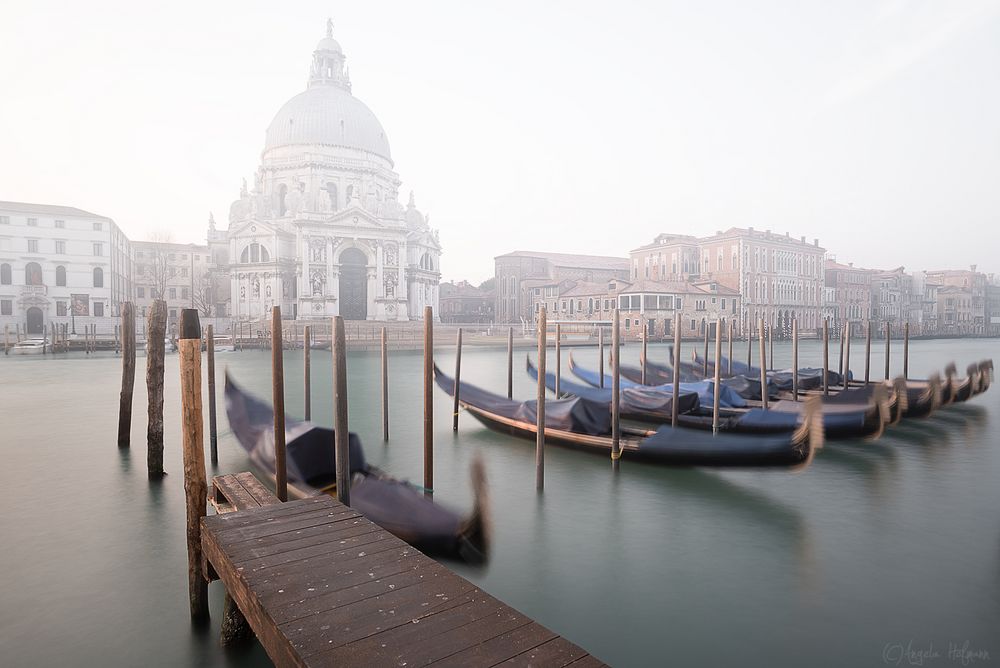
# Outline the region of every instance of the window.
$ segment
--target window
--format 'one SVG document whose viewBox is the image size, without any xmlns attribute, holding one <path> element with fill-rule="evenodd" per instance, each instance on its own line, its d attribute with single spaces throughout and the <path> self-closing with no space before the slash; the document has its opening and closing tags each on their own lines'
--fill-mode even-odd
<svg viewBox="0 0 1000 668">
<path fill-rule="evenodd" d="M 60 229 L 66 228 L 65 227 L 65 221 L 63 220 L 55 220 L 54 223 L 55 228 Z"/>
<path fill-rule="evenodd" d="M 139 298 L 145 298 L 145 288 L 140 286 L 136 288 L 136 296 Z"/>
<path fill-rule="evenodd" d="M 55 240 L 55 254 L 66 254 L 66 242 L 63 240 Z"/>
<path fill-rule="evenodd" d="M 241 254 L 241 263 L 246 263 L 269 262 L 269 254 L 266 248 L 255 242 L 244 248 Z M 425 263 L 426 253 L 421 259 L 421 267 L 426 269 Z"/>
<path fill-rule="evenodd" d="M 93 270 L 93 287 L 103 287 L 103 269 L 99 267 L 95 267 Z"/>
<path fill-rule="evenodd" d="M 41 267 L 37 262 L 30 262 L 25 267 L 25 285 L 39 286 L 43 285 L 43 277 Z"/>
<path fill-rule="evenodd" d="M 189 288 L 185 287 L 181 289 L 181 295 L 182 299 L 188 299 L 189 297 Z"/>
<path fill-rule="evenodd" d="M 67 285 L 66 267 L 59 265 L 56 269 L 56 285 L 63 287 Z"/>
<path fill-rule="evenodd" d="M 67 316 L 67 309 L 66 302 L 62 301 L 58 301 L 56 304 L 56 316 Z"/>
<path fill-rule="evenodd" d="M 188 275 L 188 268 L 186 267 L 182 267 L 180 271 L 182 277 L 187 277 Z"/>
<path fill-rule="evenodd" d="M 630 328 L 631 319 L 627 318 L 626 318 L 624 322 L 625 328 L 627 330 L 631 329 Z"/>
<path fill-rule="evenodd" d="M 172 299 L 176 299 L 176 288 L 169 288 L 169 298 Z"/>
<path fill-rule="evenodd" d="M 726 298 L 722 298 L 721 303 L 721 309 L 724 310 L 726 309 L 727 302 Z M 713 297 L 713 301 L 714 303 L 714 299 Z"/>
<path fill-rule="evenodd" d="M 0 300 L 0 315 L 12 315 L 12 300 Z"/>
<path fill-rule="evenodd" d="M 6 216 L 0 216 L 0 224 L 10 224 L 10 217 L 5 215 Z"/>
<path fill-rule="evenodd" d="M 27 225 L 30 226 L 37 227 L 38 225 L 38 219 L 36 218 L 27 218 Z"/>
<path fill-rule="evenodd" d="M 102 226 L 103 226 L 102 222 L 94 222 L 93 225 L 93 230 L 96 231 L 102 231 Z"/>
<path fill-rule="evenodd" d="M 194 255 L 193 256 L 193 261 L 196 262 L 200 262 L 201 260 L 201 256 L 196 254 Z"/>
<path fill-rule="evenodd" d="M 102 317 L 104 314 L 104 302 L 94 302 L 93 306 L 93 310 L 94 316 Z"/>
<path fill-rule="evenodd" d="M 176 260 L 176 255 L 172 253 L 168 255 L 168 260 L 172 262 Z"/>
<path fill-rule="evenodd" d="M 697 328 L 696 321 L 697 320 L 692 319 L 690 322 L 690 328 L 692 331 L 696 329 Z"/>
<path fill-rule="evenodd" d="M 136 254 L 136 258 L 139 259 L 144 257 L 144 252 L 142 251 L 137 251 Z"/>
<path fill-rule="evenodd" d="M 38 239 L 27 239 L 27 251 L 33 253 L 38 253 Z"/>
<path fill-rule="evenodd" d="M 10 264 L 5 263 L 0 265 L 0 284 L 5 285 L 10 285 L 12 282 L 12 272 Z"/>
<path fill-rule="evenodd" d="M 177 316 L 177 310 L 175 309 L 171 309 L 170 308 L 169 313 L 170 318 L 176 318 Z"/>
<path fill-rule="evenodd" d="M 103 256 L 103 245 L 99 242 L 95 242 L 93 245 L 93 256 Z"/>
<path fill-rule="evenodd" d="M 181 254 L 180 259 L 186 261 L 187 259 L 187 254 Z"/>
</svg>

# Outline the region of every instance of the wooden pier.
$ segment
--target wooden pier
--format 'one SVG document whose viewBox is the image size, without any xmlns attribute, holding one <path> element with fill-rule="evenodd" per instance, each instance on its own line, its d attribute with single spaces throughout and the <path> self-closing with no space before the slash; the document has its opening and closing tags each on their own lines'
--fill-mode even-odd
<svg viewBox="0 0 1000 668">
<path fill-rule="evenodd" d="M 202 518 L 201 535 L 206 574 L 220 578 L 270 658 L 279 666 L 379 665 L 492 666 L 496 664 L 582 667 L 604 665 L 585 651 L 508 606 L 331 497 L 324 495 L 280 504 L 249 472 L 214 478 L 212 501 L 221 514 Z"/>
</svg>

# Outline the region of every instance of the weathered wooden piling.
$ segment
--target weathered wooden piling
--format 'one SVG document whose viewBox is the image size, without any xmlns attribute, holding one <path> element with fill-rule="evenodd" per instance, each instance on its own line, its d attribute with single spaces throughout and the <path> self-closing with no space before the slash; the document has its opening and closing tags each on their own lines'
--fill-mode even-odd
<svg viewBox="0 0 1000 668">
<path fill-rule="evenodd" d="M 774 327 L 770 324 L 766 324 L 768 339 L 768 360 L 773 367 L 774 361 L 774 337 L 773 333 Z"/>
<path fill-rule="evenodd" d="M 908 321 L 904 323 L 903 361 L 903 375 L 904 379 L 908 378 L 908 357 L 909 335 L 909 323 Z"/>
<path fill-rule="evenodd" d="M 433 310 L 431 306 L 425 306 L 424 313 L 424 347 L 423 372 L 424 394 L 423 398 L 424 410 L 423 421 L 424 431 L 423 435 L 424 455 L 424 491 L 427 496 L 433 494 Z"/>
<path fill-rule="evenodd" d="M 709 342 L 709 333 L 710 327 L 706 318 L 703 322 L 705 330 L 704 335 L 703 369 L 703 376 L 707 378 L 708 372 Z"/>
<path fill-rule="evenodd" d="M 767 362 L 764 335 L 764 320 L 762 317 L 759 322 L 759 345 L 760 367 L 760 379 L 762 391 L 762 406 L 766 411 L 768 408 L 768 404 L 767 367 Z"/>
<path fill-rule="evenodd" d="M 845 331 L 843 326 L 838 333 L 840 339 L 839 344 L 839 351 L 838 374 L 843 379 L 844 367 L 844 358 L 845 348 L 844 333 Z"/>
<path fill-rule="evenodd" d="M 603 326 L 599 324 L 598 334 L 599 360 L 598 358 L 599 387 L 603 389 L 605 385 L 605 377 L 604 348 L 605 350 L 604 339 Z"/>
<path fill-rule="evenodd" d="M 732 376 L 733 352 L 733 342 L 735 330 L 735 320 L 730 318 L 727 330 L 728 348 L 728 353 L 727 376 Z"/>
<path fill-rule="evenodd" d="M 208 325 L 206 329 L 206 349 L 208 381 L 207 382 L 209 395 L 208 399 L 209 411 L 210 460 L 213 466 L 218 464 L 217 412 L 216 407 L 215 349 L 214 334 L 214 325 Z"/>
<path fill-rule="evenodd" d="M 887 319 L 885 323 L 885 380 L 889 380 L 890 374 L 890 352 L 891 334 L 890 323 Z"/>
<path fill-rule="evenodd" d="M 150 306 L 147 317 L 146 376 L 148 403 L 147 448 L 147 468 L 149 477 L 163 476 L 163 392 L 164 372 L 165 336 L 167 316 L 167 308 L 165 300 L 156 299 Z"/>
<path fill-rule="evenodd" d="M 851 374 L 850 369 L 851 328 L 851 324 L 849 320 L 845 325 L 845 339 L 844 348 L 845 352 L 844 359 L 844 367 L 842 381 L 842 385 L 845 390 L 850 385 L 848 380 Z"/>
<path fill-rule="evenodd" d="M 387 330 L 384 326 L 381 329 L 381 384 L 383 439 L 389 441 L 389 397 L 388 374 Z"/>
<path fill-rule="evenodd" d="M 4 354 L 9 356 L 9 349 L 10 345 L 9 340 L 9 324 L 4 324 Z"/>
<path fill-rule="evenodd" d="M 647 330 L 648 326 L 644 321 L 643 326 L 641 346 L 641 384 L 646 386 L 647 382 Z"/>
<path fill-rule="evenodd" d="M 555 350 L 555 379 L 554 394 L 556 399 L 561 398 L 561 389 L 560 385 L 561 375 L 561 324 L 557 322 L 555 334 L 556 335 Z"/>
<path fill-rule="evenodd" d="M 752 342 L 753 336 L 752 338 L 753 330 L 752 326 L 753 322 L 748 319 L 747 326 L 747 361 L 748 373 L 752 366 L 752 349 L 753 345 Z"/>
<path fill-rule="evenodd" d="M 513 335 L 514 331 L 513 327 L 508 327 L 507 350 L 507 393 L 508 399 L 512 399 L 513 381 Z"/>
<path fill-rule="evenodd" d="M 180 339 L 178 346 L 181 381 L 183 466 L 186 509 L 189 595 L 190 612 L 192 619 L 202 621 L 209 617 L 208 594 L 208 583 L 203 574 L 202 567 L 201 518 L 206 515 L 207 484 L 204 456 L 203 431 L 201 357 L 201 333 L 197 309 L 183 309 L 181 315 Z M 165 302 L 157 300 L 153 306 L 162 305 L 165 316 Z"/>
<path fill-rule="evenodd" d="M 798 386 L 799 387 L 798 357 L 799 339 L 798 335 L 797 318 L 792 318 L 792 337 L 793 349 L 792 353 L 793 357 L 792 363 L 793 375 L 793 400 L 798 402 L 799 396 Z"/>
<path fill-rule="evenodd" d="M 273 417 L 276 485 L 276 495 L 282 502 L 287 501 L 287 485 L 284 394 L 283 369 L 283 346 L 281 313 L 280 306 L 273 306 L 272 311 L 271 330 L 272 376 L 272 398 L 274 418 Z"/>
<path fill-rule="evenodd" d="M 870 378 L 871 344 L 871 321 L 870 318 L 867 322 L 866 333 L 865 367 L 865 373 L 864 380 L 866 386 L 869 382 Z"/>
<path fill-rule="evenodd" d="M 546 309 L 541 307 L 538 314 L 537 353 L 538 375 L 536 397 L 536 490 L 544 490 L 544 453 L 545 431 L 546 373 L 547 349 L 547 324 Z"/>
<path fill-rule="evenodd" d="M 135 372 L 136 350 L 135 325 L 135 312 L 134 305 L 130 302 L 125 302 L 121 304 L 122 335 L 122 380 L 120 396 L 118 439 L 118 448 L 130 448 L 130 438 Z"/>
<path fill-rule="evenodd" d="M 612 434 L 612 446 L 611 457 L 613 462 L 616 466 L 621 455 L 620 396 L 620 309 L 615 309 L 613 313 L 612 348 L 612 400 L 611 404 Z"/>
<path fill-rule="evenodd" d="M 115 326 L 114 334 L 115 338 L 115 352 L 117 355 L 120 351 L 120 346 L 121 336 L 120 338 L 121 330 L 121 324 Z"/>
<path fill-rule="evenodd" d="M 304 417 L 307 421 L 311 419 L 311 330 L 309 325 L 305 325 L 303 331 L 303 383 Z"/>
<path fill-rule="evenodd" d="M 350 505 L 350 464 L 346 351 L 346 340 L 343 317 L 338 315 L 333 318 L 332 344 L 333 358 L 333 380 L 335 468 L 338 500 L 346 505 Z"/>
<path fill-rule="evenodd" d="M 16 343 L 20 343 L 21 341 L 21 336 L 20 325 L 21 324 L 17 323 L 15 324 L 16 330 Z"/>
<path fill-rule="evenodd" d="M 460 383 L 461 373 L 462 337 L 462 329 L 460 326 L 457 331 L 456 350 L 455 384 L 454 391 L 453 418 L 453 431 L 457 432 L 459 425 L 460 403 L 460 391 L 459 387 Z"/>
<path fill-rule="evenodd" d="M 673 380 L 671 408 L 671 423 L 672 427 L 677 427 L 679 408 L 678 404 L 680 376 L 681 342 L 681 320 L 679 315 L 674 318 L 674 335 L 673 358 Z"/>
<path fill-rule="evenodd" d="M 714 381 L 713 390 L 713 433 L 717 433 L 719 428 L 720 398 L 721 370 L 721 362 L 720 364 L 722 338 L 721 337 L 722 321 L 718 319 L 716 323 L 715 354 Z"/>
<path fill-rule="evenodd" d="M 823 393 L 825 396 L 829 394 L 829 384 L 828 380 L 829 370 L 829 322 L 828 318 L 824 318 L 822 331 L 823 337 L 823 381 L 822 385 Z"/>
</svg>

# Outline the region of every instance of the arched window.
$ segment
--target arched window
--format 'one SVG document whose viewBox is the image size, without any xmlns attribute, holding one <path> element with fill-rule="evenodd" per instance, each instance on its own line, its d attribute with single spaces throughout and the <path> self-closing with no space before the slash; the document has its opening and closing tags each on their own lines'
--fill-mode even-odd
<svg viewBox="0 0 1000 668">
<path fill-rule="evenodd" d="M 281 184 L 278 189 L 277 194 L 278 200 L 277 205 L 279 216 L 283 216 L 286 214 L 285 197 L 287 193 L 287 187 L 285 184 Z"/>
<path fill-rule="evenodd" d="M 350 206 L 350 203 L 353 196 L 354 189 L 354 185 L 348 185 L 346 191 L 346 206 Z"/>
<path fill-rule="evenodd" d="M 338 191 L 337 184 L 328 181 L 325 188 L 329 201 L 330 211 L 335 212 L 337 211 L 339 207 Z"/>
<path fill-rule="evenodd" d="M 268 250 L 263 246 L 255 242 L 245 247 L 241 254 L 241 263 L 250 263 L 269 262 L 270 258 Z"/>
<path fill-rule="evenodd" d="M 25 285 L 34 285 L 38 286 L 43 285 L 43 279 L 41 267 L 37 262 L 30 262 L 25 267 Z"/>
<path fill-rule="evenodd" d="M 5 263 L 0 265 L 0 284 L 5 285 L 10 285 L 12 282 L 12 274 L 11 265 Z"/>
<path fill-rule="evenodd" d="M 65 266 L 57 266 L 56 271 L 56 286 L 67 286 L 66 270 Z"/>
<path fill-rule="evenodd" d="M 103 269 L 99 267 L 95 267 L 93 271 L 93 287 L 98 288 L 103 286 Z"/>
</svg>

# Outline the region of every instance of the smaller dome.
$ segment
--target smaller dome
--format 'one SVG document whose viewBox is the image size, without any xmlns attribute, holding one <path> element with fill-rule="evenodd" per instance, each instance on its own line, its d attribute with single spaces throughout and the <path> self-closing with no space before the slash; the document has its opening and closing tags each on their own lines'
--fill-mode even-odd
<svg viewBox="0 0 1000 668">
<path fill-rule="evenodd" d="M 316 47 L 315 51 L 330 51 L 339 53 L 343 53 L 341 47 L 337 41 L 331 37 L 327 36 L 320 40 Z"/>
</svg>

